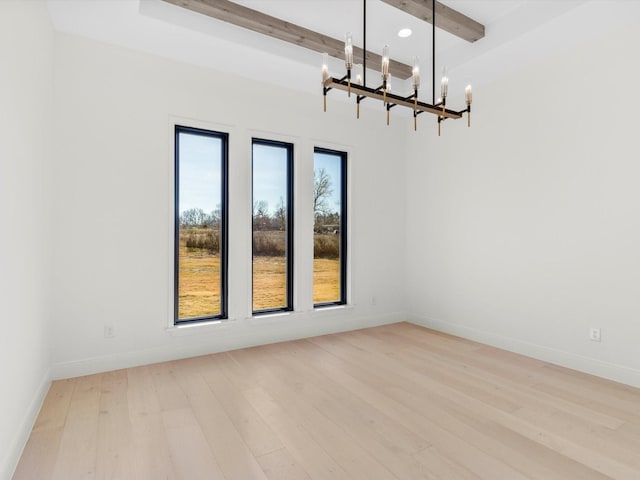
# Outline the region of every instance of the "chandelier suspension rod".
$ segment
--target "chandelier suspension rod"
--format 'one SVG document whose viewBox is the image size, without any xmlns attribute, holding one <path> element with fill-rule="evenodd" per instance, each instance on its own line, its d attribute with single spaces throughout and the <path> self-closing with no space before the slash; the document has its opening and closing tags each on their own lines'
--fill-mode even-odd
<svg viewBox="0 0 640 480">
<path fill-rule="evenodd" d="M 367 87 L 366 86 L 366 55 L 367 51 L 366 46 L 366 0 L 363 0 L 363 86 Z"/>
<path fill-rule="evenodd" d="M 435 35 L 436 37 L 435 4 L 436 0 L 433 0 L 432 3 L 432 104 L 435 105 Z"/>
</svg>

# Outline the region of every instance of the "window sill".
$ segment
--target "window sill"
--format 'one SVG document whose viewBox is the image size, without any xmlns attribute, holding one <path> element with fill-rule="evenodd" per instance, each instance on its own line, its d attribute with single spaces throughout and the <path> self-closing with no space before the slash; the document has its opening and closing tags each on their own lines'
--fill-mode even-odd
<svg viewBox="0 0 640 480">
<path fill-rule="evenodd" d="M 282 312 L 277 312 L 254 315 L 246 319 L 247 323 L 252 326 L 268 325 L 282 322 L 284 320 L 289 318 L 294 315 L 300 312 L 292 311 L 284 311 Z"/>
<path fill-rule="evenodd" d="M 316 307 L 310 312 L 311 316 L 317 316 L 328 315 L 344 311 L 345 312 L 351 312 L 355 307 L 351 304 L 345 304 L 343 305 L 334 305 L 330 306 Z"/>
<path fill-rule="evenodd" d="M 204 333 L 218 331 L 229 327 L 233 320 L 226 319 L 224 320 L 216 320 L 180 325 L 176 325 L 166 328 L 165 330 L 169 335 L 177 337 L 195 335 Z"/>
</svg>

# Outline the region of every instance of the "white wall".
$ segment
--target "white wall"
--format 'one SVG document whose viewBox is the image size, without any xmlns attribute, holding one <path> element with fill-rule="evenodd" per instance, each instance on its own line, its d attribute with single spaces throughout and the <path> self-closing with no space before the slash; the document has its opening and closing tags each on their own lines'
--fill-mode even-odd
<svg viewBox="0 0 640 480">
<path fill-rule="evenodd" d="M 403 307 L 404 231 L 404 153 L 394 141 L 407 124 L 385 127 L 383 111 L 363 113 L 361 120 L 355 121 L 355 106 L 329 99 L 329 112 L 323 114 L 320 87 L 316 96 L 294 92 L 66 34 L 56 34 L 55 107 L 55 221 L 53 369 L 56 378 L 238 347 L 366 326 L 400 319 Z M 230 132 L 230 320 L 218 325 L 167 330 L 171 315 L 171 238 L 172 120 Z M 250 319 L 250 143 L 252 135 L 294 142 L 296 182 L 296 313 L 270 318 Z M 313 312 L 311 286 L 313 145 L 348 150 L 350 167 L 351 307 L 329 311 Z M 115 326 L 115 339 L 103 338 L 104 324 Z"/>
<path fill-rule="evenodd" d="M 545 61 L 484 88 L 476 89 L 472 129 L 467 130 L 465 122 L 446 122 L 442 137 L 413 142 L 407 165 L 407 246 L 406 265 L 409 305 L 416 322 L 540 358 L 640 386 L 640 206 L 638 136 L 640 97 L 638 92 L 640 25 L 607 34 L 593 43 Z M 602 343 L 588 341 L 589 327 L 602 328 Z"/>
<path fill-rule="evenodd" d="M 49 178 L 52 157 L 51 146 L 53 33 L 47 11 L 42 2 L 2 1 L 0 5 L 0 57 L 3 61 L 0 79 L 0 218 L 2 231 L 0 235 L 0 296 L 2 331 L 0 340 L 0 479 L 10 478 L 50 382 L 50 356 L 48 316 L 49 248 L 50 183 Z"/>
</svg>

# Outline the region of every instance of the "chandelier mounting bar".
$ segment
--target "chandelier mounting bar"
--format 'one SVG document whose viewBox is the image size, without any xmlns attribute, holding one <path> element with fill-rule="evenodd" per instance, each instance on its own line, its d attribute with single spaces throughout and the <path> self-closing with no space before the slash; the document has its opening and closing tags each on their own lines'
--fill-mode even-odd
<svg viewBox="0 0 640 480">
<path fill-rule="evenodd" d="M 384 93 L 382 87 L 375 89 L 352 83 L 350 85 L 345 77 L 339 79 L 331 77 L 324 81 L 324 88 L 328 91 L 335 88 L 346 92 L 350 91 L 361 97 L 371 98 L 386 101 L 390 108 L 397 105 L 412 108 L 416 107 L 416 115 L 424 112 L 442 116 L 445 118 L 458 119 L 468 110 L 456 111 L 443 107 L 441 103 L 434 105 L 420 101 L 414 102 L 414 95 L 404 97 L 388 92 Z"/>
</svg>

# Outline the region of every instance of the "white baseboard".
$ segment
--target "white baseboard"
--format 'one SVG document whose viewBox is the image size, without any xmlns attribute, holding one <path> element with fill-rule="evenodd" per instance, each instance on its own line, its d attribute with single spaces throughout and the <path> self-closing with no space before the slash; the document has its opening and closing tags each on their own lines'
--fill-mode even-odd
<svg viewBox="0 0 640 480">
<path fill-rule="evenodd" d="M 409 322 L 439 331 L 482 343 L 547 362 L 604 378 L 636 387 L 640 387 L 640 371 L 626 366 L 605 362 L 600 360 L 535 344 L 462 325 L 417 315 L 411 314 L 406 316 Z"/>
<path fill-rule="evenodd" d="M 0 479 L 11 479 L 14 473 L 32 430 L 51 383 L 51 370 L 47 369 L 33 396 L 33 398 L 26 411 L 18 431 L 15 436 L 14 440 L 0 466 Z"/>
<path fill-rule="evenodd" d="M 54 363 L 52 367 L 52 377 L 56 380 L 144 365 L 255 346 L 377 326 L 406 320 L 406 315 L 400 312 L 378 315 L 354 315 L 347 307 L 347 311 L 323 312 L 320 317 L 313 312 L 299 313 L 280 319 L 252 319 L 220 326 L 220 329 L 213 329 L 202 335 L 189 335 L 187 339 L 180 335 L 168 335 L 173 341 L 159 347 L 135 350 L 65 362 Z"/>
</svg>

